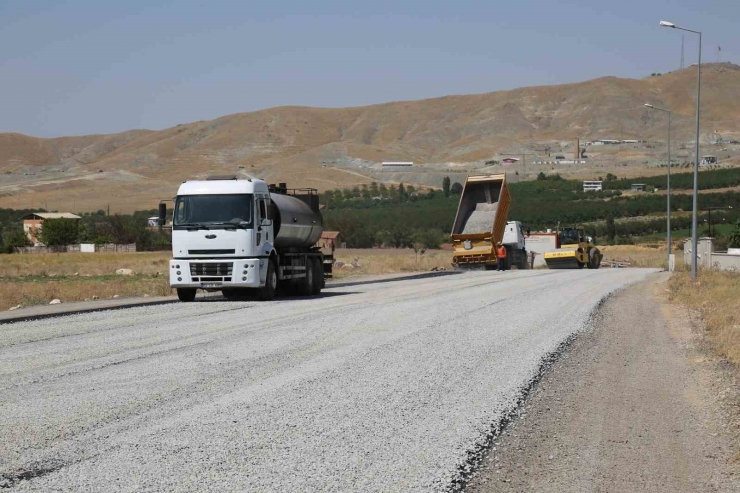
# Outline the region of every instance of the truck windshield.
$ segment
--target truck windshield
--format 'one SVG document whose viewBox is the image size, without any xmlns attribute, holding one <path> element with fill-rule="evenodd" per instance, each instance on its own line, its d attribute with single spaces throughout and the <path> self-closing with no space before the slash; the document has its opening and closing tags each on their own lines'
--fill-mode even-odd
<svg viewBox="0 0 740 493">
<path fill-rule="evenodd" d="M 190 195 L 178 196 L 176 200 L 173 227 L 177 229 L 188 229 L 194 227 L 200 227 L 208 229 L 219 227 L 233 227 L 247 229 L 252 227 L 252 209 L 253 199 L 251 194 L 226 194 L 224 195 Z"/>
</svg>

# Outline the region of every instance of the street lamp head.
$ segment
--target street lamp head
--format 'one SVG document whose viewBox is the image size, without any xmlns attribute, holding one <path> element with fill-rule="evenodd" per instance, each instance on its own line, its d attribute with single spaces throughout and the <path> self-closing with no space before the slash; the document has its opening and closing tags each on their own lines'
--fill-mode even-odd
<svg viewBox="0 0 740 493">
<path fill-rule="evenodd" d="M 666 21 L 662 21 L 661 19 L 660 24 L 660 26 L 665 27 L 673 28 L 677 27 L 673 23 Z"/>
<path fill-rule="evenodd" d="M 651 104 L 646 104 L 648 103 L 644 104 L 644 106 L 649 108 L 653 108 L 655 107 Z"/>
</svg>

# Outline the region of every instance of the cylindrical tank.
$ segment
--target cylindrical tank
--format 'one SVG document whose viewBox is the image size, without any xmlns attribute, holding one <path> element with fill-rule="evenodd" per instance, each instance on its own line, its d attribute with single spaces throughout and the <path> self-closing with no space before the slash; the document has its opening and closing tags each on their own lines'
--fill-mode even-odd
<svg viewBox="0 0 740 493">
<path fill-rule="evenodd" d="M 319 213 L 315 213 L 306 203 L 293 196 L 273 193 L 271 198 L 276 210 L 276 214 L 273 220 L 275 239 L 274 243 L 276 247 L 284 247 L 307 248 L 317 243 L 323 231 L 322 219 Z"/>
</svg>

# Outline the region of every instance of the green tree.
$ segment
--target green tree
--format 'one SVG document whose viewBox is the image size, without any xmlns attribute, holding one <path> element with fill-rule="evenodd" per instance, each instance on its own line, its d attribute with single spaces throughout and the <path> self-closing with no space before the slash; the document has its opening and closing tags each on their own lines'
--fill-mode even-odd
<svg viewBox="0 0 740 493">
<path fill-rule="evenodd" d="M 463 190 L 463 186 L 459 182 L 455 182 L 451 187 L 450 191 L 452 195 L 457 195 L 461 194 Z"/>
<path fill-rule="evenodd" d="M 378 189 L 379 187 L 379 192 L 381 197 L 383 198 L 387 198 L 389 194 L 388 191 L 388 189 L 384 183 L 380 183 Z"/>
<path fill-rule="evenodd" d="M 730 248 L 740 248 L 740 220 L 739 218 L 733 230 L 729 235 L 727 239 L 727 246 Z"/>
<path fill-rule="evenodd" d="M 370 192 L 373 198 L 374 197 L 378 197 L 379 195 L 379 190 L 378 183 L 374 181 L 370 183 Z"/>
<path fill-rule="evenodd" d="M 537 176 L 537 180 L 539 181 L 543 181 L 547 180 L 547 177 L 544 172 L 540 172 Z"/>
<path fill-rule="evenodd" d="M 73 244 L 78 241 L 79 233 L 79 228 L 78 221 L 74 219 L 59 218 L 57 219 L 46 219 L 43 223 L 40 232 L 40 241 L 47 246 L 59 246 Z"/>
<path fill-rule="evenodd" d="M 370 200 L 372 196 L 370 190 L 366 184 L 362 185 L 361 195 L 364 200 Z"/>
<path fill-rule="evenodd" d="M 615 222 L 614 218 L 610 212 L 606 218 L 606 234 L 609 244 L 613 243 L 616 235 L 616 229 Z"/>
<path fill-rule="evenodd" d="M 403 183 L 399 183 L 398 194 L 398 198 L 400 202 L 405 202 L 407 197 L 406 191 Z"/>
<path fill-rule="evenodd" d="M 4 230 L 4 251 L 7 253 L 13 253 L 15 247 L 20 247 L 31 246 L 31 243 L 26 234 L 21 227 L 16 226 Z"/>
<path fill-rule="evenodd" d="M 449 176 L 445 176 L 443 179 L 442 185 L 443 193 L 444 197 L 449 197 L 450 193 L 451 183 Z"/>
</svg>

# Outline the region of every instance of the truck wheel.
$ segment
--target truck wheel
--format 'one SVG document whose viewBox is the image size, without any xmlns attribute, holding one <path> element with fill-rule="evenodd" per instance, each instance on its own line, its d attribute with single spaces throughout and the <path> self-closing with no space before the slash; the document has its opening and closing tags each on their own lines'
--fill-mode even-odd
<svg viewBox="0 0 740 493">
<path fill-rule="evenodd" d="M 197 290 L 194 288 L 177 288 L 177 294 L 180 301 L 185 302 L 191 302 L 195 300 Z"/>
<path fill-rule="evenodd" d="M 320 294 L 324 284 L 324 277 L 323 264 L 321 258 L 317 257 L 313 259 L 314 274 L 312 295 L 316 295 Z"/>
<path fill-rule="evenodd" d="M 269 259 L 268 264 L 265 285 L 264 287 L 258 289 L 258 299 L 262 301 L 269 301 L 274 299 L 277 288 L 278 283 L 276 270 L 273 261 Z"/>
<path fill-rule="evenodd" d="M 520 257 L 518 265 L 518 269 L 521 270 L 526 270 L 528 267 L 527 257 L 527 253 L 525 249 L 521 249 Z"/>
<path fill-rule="evenodd" d="M 315 265 L 313 261 L 312 257 L 306 257 L 305 268 L 305 277 L 301 279 L 300 290 L 300 295 L 305 296 L 312 296 L 314 289 L 314 285 Z"/>
</svg>

